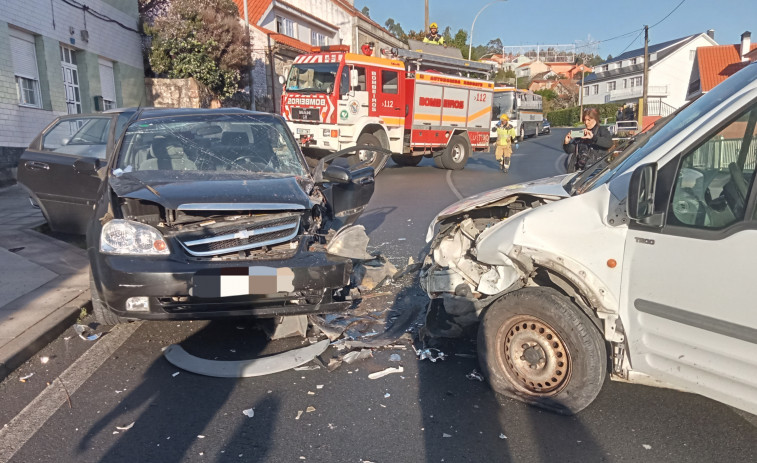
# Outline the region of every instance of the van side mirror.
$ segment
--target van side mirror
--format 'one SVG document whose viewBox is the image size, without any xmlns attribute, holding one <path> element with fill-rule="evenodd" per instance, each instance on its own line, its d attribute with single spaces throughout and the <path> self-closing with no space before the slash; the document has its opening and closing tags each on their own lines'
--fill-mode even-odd
<svg viewBox="0 0 757 463">
<path fill-rule="evenodd" d="M 335 183 L 348 183 L 352 181 L 352 177 L 349 169 L 337 165 L 331 164 L 324 171 L 322 176 L 324 181 Z"/>
<path fill-rule="evenodd" d="M 279 75 L 278 78 L 279 83 L 282 85 L 285 83 L 285 79 L 283 75 Z"/>
<path fill-rule="evenodd" d="M 630 180 L 629 187 L 627 205 L 628 213 L 629 217 L 639 223 L 657 227 L 662 227 L 663 213 L 655 213 L 655 192 L 657 180 L 657 163 L 650 163 L 639 166 L 633 173 Z"/>
<path fill-rule="evenodd" d="M 359 84 L 358 71 L 354 68 L 350 70 L 350 84 L 353 89 L 357 87 L 358 87 Z"/>
</svg>

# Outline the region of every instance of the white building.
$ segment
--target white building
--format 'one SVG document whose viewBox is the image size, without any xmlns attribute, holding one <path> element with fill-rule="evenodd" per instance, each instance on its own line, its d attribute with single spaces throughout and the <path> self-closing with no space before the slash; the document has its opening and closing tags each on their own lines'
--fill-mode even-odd
<svg viewBox="0 0 757 463">
<path fill-rule="evenodd" d="M 647 114 L 651 116 L 665 116 L 686 103 L 686 97 L 698 47 L 703 47 L 717 45 L 714 39 L 714 30 L 648 46 L 649 76 Z M 600 64 L 594 68 L 594 73 L 586 77 L 582 89 L 584 105 L 612 103 L 636 103 L 643 95 L 644 48 L 624 53 L 609 61 Z"/>
<path fill-rule="evenodd" d="M 59 115 L 98 111 L 123 106 L 137 106 L 144 101 L 144 74 L 141 41 L 138 29 L 138 0 L 88 0 L 85 8 L 84 3 L 43 0 L 2 0 L 0 10 L 0 186 L 13 182 L 16 166 L 21 153 L 37 133 Z"/>
</svg>

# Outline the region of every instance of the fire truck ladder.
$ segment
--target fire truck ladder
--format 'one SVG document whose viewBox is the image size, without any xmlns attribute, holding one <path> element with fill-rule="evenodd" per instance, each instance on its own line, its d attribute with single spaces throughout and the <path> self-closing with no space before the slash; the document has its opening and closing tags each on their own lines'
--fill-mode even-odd
<svg viewBox="0 0 757 463">
<path fill-rule="evenodd" d="M 482 74 L 488 79 L 489 75 L 494 72 L 494 68 L 493 64 L 470 61 L 465 59 L 445 56 L 422 51 L 402 49 L 397 49 L 397 56 L 405 62 L 408 71 L 412 71 L 435 70 L 454 74 L 459 73 L 471 73 Z"/>
</svg>

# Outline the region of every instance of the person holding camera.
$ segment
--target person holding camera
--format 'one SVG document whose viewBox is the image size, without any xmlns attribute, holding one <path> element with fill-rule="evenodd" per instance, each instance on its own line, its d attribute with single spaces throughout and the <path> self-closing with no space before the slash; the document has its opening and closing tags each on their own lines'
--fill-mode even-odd
<svg viewBox="0 0 757 463">
<path fill-rule="evenodd" d="M 612 136 L 608 129 L 599 125 L 599 115 L 598 110 L 592 108 L 588 108 L 583 111 L 582 118 L 586 128 L 579 130 L 574 130 L 566 134 L 563 145 L 563 150 L 570 155 L 567 162 L 567 168 L 568 172 L 573 172 L 581 170 L 594 163 L 606 155 L 608 150 L 613 144 Z"/>
<path fill-rule="evenodd" d="M 514 143 L 516 136 L 516 132 L 514 128 L 509 122 L 509 117 L 503 113 L 500 117 L 500 121 L 496 125 L 497 138 L 496 145 L 495 158 L 503 171 L 503 172 L 507 173 L 509 169 L 512 152 L 512 144 Z"/>
</svg>

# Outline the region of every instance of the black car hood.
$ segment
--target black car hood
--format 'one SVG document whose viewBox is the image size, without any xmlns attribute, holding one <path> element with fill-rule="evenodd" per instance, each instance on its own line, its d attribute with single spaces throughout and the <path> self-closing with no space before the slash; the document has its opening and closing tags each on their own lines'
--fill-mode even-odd
<svg viewBox="0 0 757 463">
<path fill-rule="evenodd" d="M 153 180 L 126 174 L 119 177 L 110 176 L 109 183 L 114 192 L 121 197 L 151 201 L 169 209 L 178 209 L 180 205 L 186 204 L 231 203 L 283 204 L 291 204 L 294 209 L 310 209 L 312 205 L 309 197 L 296 177 L 240 179 L 209 179 Z"/>
</svg>

